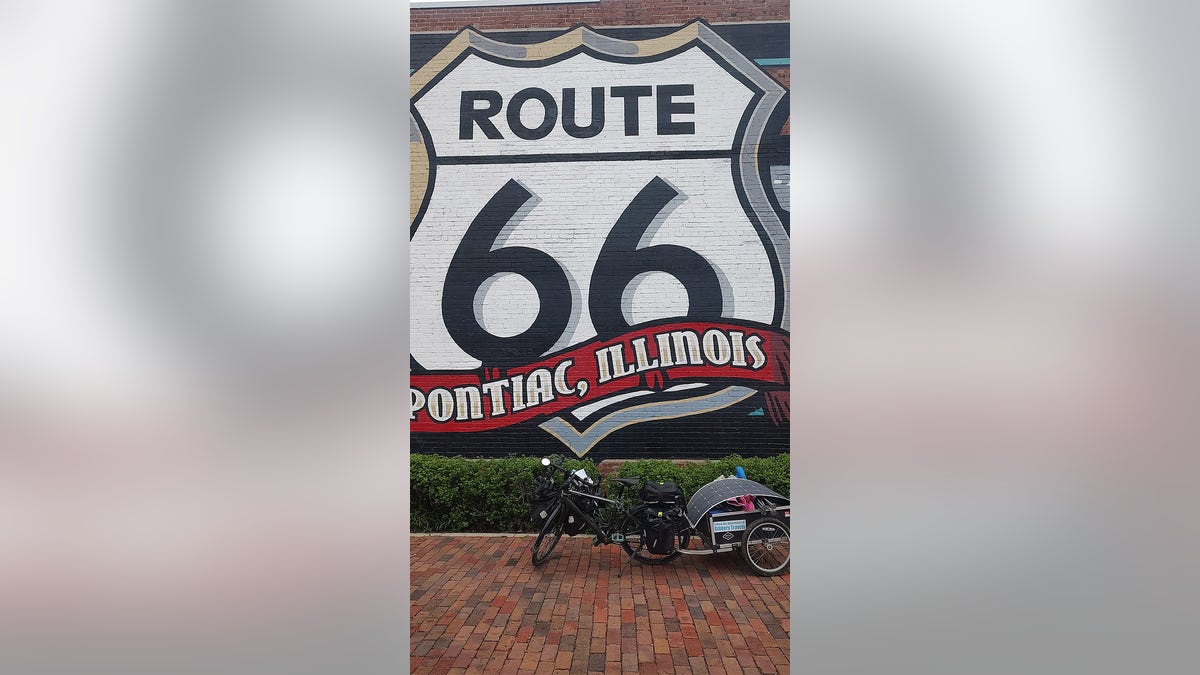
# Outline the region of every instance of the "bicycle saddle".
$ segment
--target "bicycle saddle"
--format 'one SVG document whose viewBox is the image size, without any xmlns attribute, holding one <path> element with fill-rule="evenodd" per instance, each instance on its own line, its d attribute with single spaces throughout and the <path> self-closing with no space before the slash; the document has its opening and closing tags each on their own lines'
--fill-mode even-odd
<svg viewBox="0 0 1200 675">
<path fill-rule="evenodd" d="M 632 487 L 640 482 L 640 478 L 616 478 L 615 481 L 616 482 L 627 487 Z"/>
</svg>

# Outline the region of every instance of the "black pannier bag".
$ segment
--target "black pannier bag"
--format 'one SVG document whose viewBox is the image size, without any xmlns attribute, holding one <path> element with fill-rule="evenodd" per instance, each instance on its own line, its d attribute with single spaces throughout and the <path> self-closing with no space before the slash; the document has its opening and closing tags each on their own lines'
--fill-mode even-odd
<svg viewBox="0 0 1200 675">
<path fill-rule="evenodd" d="M 583 519 L 568 508 L 566 508 L 564 528 L 564 533 L 569 536 L 573 536 L 583 531 L 586 525 Z M 574 503 L 594 520 L 598 519 L 599 513 L 598 504 L 595 500 L 580 498 L 575 498 Z M 598 488 L 589 486 L 577 485 L 578 491 L 594 494 L 599 494 Z"/>
<path fill-rule="evenodd" d="M 676 514 L 653 511 L 647 511 L 644 520 L 645 549 L 651 553 L 658 555 L 666 555 L 672 553 L 676 547 L 675 537 L 679 526 L 677 520 Z"/>
<path fill-rule="evenodd" d="M 681 489 L 674 482 L 670 481 L 660 483 L 648 481 L 642 486 L 639 496 L 642 501 L 648 503 L 662 503 L 677 504 L 683 502 L 683 494 Z"/>
<path fill-rule="evenodd" d="M 532 503 L 531 514 L 534 531 L 539 531 L 549 516 L 558 498 L 558 494 L 554 487 L 553 481 L 545 477 L 538 477 L 535 486 L 535 492 Z"/>
<path fill-rule="evenodd" d="M 583 519 L 567 508 L 566 517 L 566 521 L 564 524 L 564 533 L 569 536 L 573 536 L 582 531 L 585 526 Z"/>
</svg>

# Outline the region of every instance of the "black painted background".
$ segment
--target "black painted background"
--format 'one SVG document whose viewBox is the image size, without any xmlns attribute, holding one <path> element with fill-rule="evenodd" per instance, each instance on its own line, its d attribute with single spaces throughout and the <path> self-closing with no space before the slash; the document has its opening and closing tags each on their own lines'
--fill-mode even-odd
<svg viewBox="0 0 1200 675">
<path fill-rule="evenodd" d="M 712 413 L 669 420 L 640 423 L 617 431 L 603 439 L 584 456 L 594 461 L 605 459 L 642 459 L 717 458 L 736 453 L 745 456 L 766 456 L 789 452 L 789 425 L 776 426 L 767 415 L 750 415 L 756 410 L 765 408 L 764 395 L 760 393 L 728 408 Z M 482 457 L 515 455 L 534 456 L 553 454 L 572 456 L 571 451 L 534 423 L 480 433 L 411 434 L 411 453 L 446 454 Z"/>
</svg>

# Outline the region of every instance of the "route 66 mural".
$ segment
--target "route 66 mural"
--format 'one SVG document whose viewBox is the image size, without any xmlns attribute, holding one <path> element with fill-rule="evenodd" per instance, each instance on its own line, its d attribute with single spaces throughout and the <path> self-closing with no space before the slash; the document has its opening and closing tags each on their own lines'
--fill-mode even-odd
<svg viewBox="0 0 1200 675">
<path fill-rule="evenodd" d="M 733 430 L 770 424 L 773 435 L 786 439 L 788 363 L 788 241 L 785 201 L 769 187 L 773 169 L 763 160 L 764 134 L 786 114 L 784 88 L 699 20 L 652 40 L 626 41 L 580 27 L 538 44 L 510 44 L 464 29 L 411 77 L 412 188 L 411 255 L 411 382 L 409 418 L 414 450 L 478 447 L 491 437 L 496 452 L 561 452 L 630 455 L 630 434 L 668 434 L 681 426 Z M 753 446 L 723 449 L 753 455 Z"/>
</svg>

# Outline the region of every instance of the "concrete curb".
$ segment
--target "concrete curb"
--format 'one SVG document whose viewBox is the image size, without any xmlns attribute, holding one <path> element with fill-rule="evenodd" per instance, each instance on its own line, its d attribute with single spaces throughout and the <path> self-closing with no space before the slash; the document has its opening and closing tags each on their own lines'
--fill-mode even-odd
<svg viewBox="0 0 1200 675">
<path fill-rule="evenodd" d="M 538 533 L 409 533 L 413 537 L 536 537 Z"/>
</svg>

